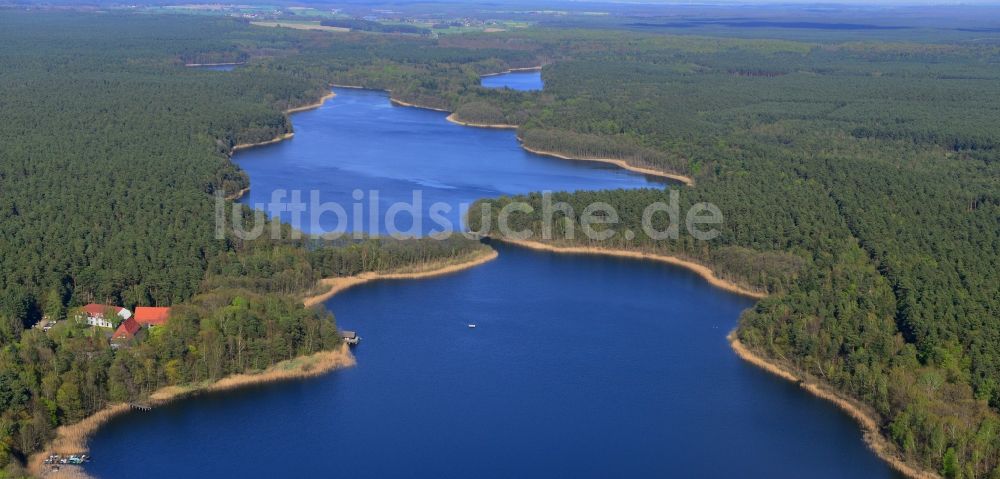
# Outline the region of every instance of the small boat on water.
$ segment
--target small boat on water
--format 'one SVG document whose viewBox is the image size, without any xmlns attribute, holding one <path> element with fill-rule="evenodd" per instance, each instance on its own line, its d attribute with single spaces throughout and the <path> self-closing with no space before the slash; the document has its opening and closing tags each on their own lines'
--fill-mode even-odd
<svg viewBox="0 0 1000 479">
<path fill-rule="evenodd" d="M 344 342 L 349 345 L 355 345 L 359 343 L 360 339 L 356 332 L 343 330 L 341 332 L 341 337 Z"/>
<path fill-rule="evenodd" d="M 468 323 L 468 328 L 473 329 L 477 328 L 476 327 L 476 324 L 470 323 L 469 325 Z"/>
</svg>

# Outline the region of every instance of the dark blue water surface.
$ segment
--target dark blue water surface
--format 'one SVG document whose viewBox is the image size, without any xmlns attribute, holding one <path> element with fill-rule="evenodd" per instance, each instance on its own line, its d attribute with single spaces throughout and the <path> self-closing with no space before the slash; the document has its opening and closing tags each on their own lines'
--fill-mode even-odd
<svg viewBox="0 0 1000 479">
<path fill-rule="evenodd" d="M 541 77 L 541 71 L 518 71 L 497 75 L 493 75 L 482 77 L 481 83 L 483 87 L 492 88 L 508 88 L 520 91 L 534 91 L 543 89 L 543 83 Z"/>
<path fill-rule="evenodd" d="M 528 153 L 519 146 L 514 131 L 463 127 L 446 121 L 444 113 L 416 108 L 393 106 L 385 93 L 352 89 L 335 89 L 336 97 L 317 109 L 294 115 L 295 136 L 291 140 L 240 152 L 234 159 L 251 177 L 251 190 L 241 201 L 262 210 L 273 211 L 272 203 L 282 204 L 296 192 L 305 208 L 297 221 L 290 212 L 278 212 L 278 216 L 307 233 L 336 232 L 341 225 L 345 231 L 389 232 L 384 215 L 392 204 L 413 205 L 421 220 L 417 225 L 407 207 L 395 216 L 398 232 L 419 234 L 457 229 L 467 205 L 476 199 L 543 190 L 562 190 L 664 187 L 640 175 L 599 163 L 552 159 Z M 310 205 L 314 194 L 319 203 L 336 203 L 344 210 L 342 217 L 332 211 L 320 214 L 321 209 Z M 439 202 L 449 210 L 441 214 L 448 224 L 432 219 L 430 207 Z M 377 211 L 376 228 L 372 228 L 371 211 Z M 355 206 L 361 206 L 361 215 L 355 215 Z"/>
<path fill-rule="evenodd" d="M 864 446 L 858 427 L 835 407 L 736 358 L 724 338 L 752 301 L 711 287 L 693 273 L 672 266 L 622 259 L 544 253 L 499 246 L 500 258 L 482 266 L 443 277 L 371 283 L 345 291 L 328 302 L 341 327 L 358 331 L 364 340 L 355 349 L 358 366 L 315 378 L 205 395 L 115 419 L 94 436 L 88 472 L 101 477 L 323 477 L 341 474 L 364 478 L 660 477 L 883 478 L 897 477 Z M 396 158 L 422 159 L 433 176 L 457 187 L 495 183 L 491 192 L 515 186 L 538 190 L 552 182 L 644 185 L 640 179 L 613 171 L 591 169 L 523 155 L 509 134 L 446 125 L 442 116 L 419 110 L 387 107 L 384 95 L 356 92 L 341 95 L 321 110 L 295 115 L 297 138 L 281 146 L 241 153 L 237 159 L 251 172 L 252 185 L 319 186 L 334 191 L 351 188 L 360 177 L 375 185 L 412 182 L 396 170 L 418 168 Z M 283 164 L 263 169 L 284 180 L 262 177 L 247 164 L 271 162 Z M 414 157 L 411 151 L 424 134 L 430 156 Z M 341 110 L 366 113 L 354 118 Z"/>
</svg>

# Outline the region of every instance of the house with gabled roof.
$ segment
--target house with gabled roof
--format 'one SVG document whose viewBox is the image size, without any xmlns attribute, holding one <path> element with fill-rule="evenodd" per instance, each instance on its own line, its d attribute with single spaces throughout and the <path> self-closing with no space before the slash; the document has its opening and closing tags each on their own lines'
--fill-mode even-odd
<svg viewBox="0 0 1000 479">
<path fill-rule="evenodd" d="M 157 307 L 137 306 L 135 309 L 134 319 L 142 326 L 151 327 L 156 327 L 164 325 L 168 321 L 171 308 L 169 307 Z"/>
<path fill-rule="evenodd" d="M 134 318 L 130 317 L 122 321 L 113 334 L 112 339 L 117 340 L 132 340 L 141 330 L 141 326 Z"/>
<path fill-rule="evenodd" d="M 126 308 L 102 304 L 91 303 L 82 307 L 76 317 L 77 321 L 82 321 L 92 326 L 96 326 L 110 328 L 115 328 L 122 321 L 132 317 L 132 312 Z"/>
</svg>

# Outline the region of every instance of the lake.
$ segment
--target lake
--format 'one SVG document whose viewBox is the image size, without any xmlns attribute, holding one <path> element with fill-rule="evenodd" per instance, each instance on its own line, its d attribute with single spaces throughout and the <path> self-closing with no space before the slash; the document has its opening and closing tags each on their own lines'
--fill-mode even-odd
<svg viewBox="0 0 1000 479">
<path fill-rule="evenodd" d="M 535 91 L 543 89 L 543 83 L 541 77 L 541 72 L 536 70 L 528 71 L 515 71 L 497 75 L 491 75 L 483 77 L 481 83 L 483 87 L 490 88 L 507 88 L 520 91 Z"/>
<path fill-rule="evenodd" d="M 93 437 L 88 472 L 100 477 L 289 477 L 346 474 L 356 477 L 498 478 L 521 477 L 648 477 L 887 478 L 898 477 L 865 447 L 858 426 L 834 406 L 739 360 L 724 338 L 751 300 L 713 288 L 688 270 L 638 260 L 553 254 L 498 245 L 499 258 L 482 266 L 450 275 L 420 280 L 375 282 L 349 289 L 326 303 L 344 329 L 357 330 L 363 339 L 355 349 L 358 366 L 315 378 L 205 395 L 114 419 Z M 538 190 L 560 185 L 602 188 L 651 186 L 645 178 L 595 165 L 534 157 L 520 150 L 510 132 L 457 127 L 436 112 L 389 106 L 385 94 L 338 89 L 338 96 L 320 109 L 295 115 L 295 140 L 239 153 L 235 159 L 250 173 L 253 190 L 317 188 L 333 197 L 364 185 L 396 192 L 420 184 L 431 199 L 455 200 L 480 191 Z M 431 155 L 409 151 L 418 145 Z M 424 173 L 409 177 L 398 170 Z"/>
<path fill-rule="evenodd" d="M 192 65 L 188 68 L 200 69 L 198 70 L 215 71 L 226 72 L 234 70 L 240 64 L 205 64 L 201 65 Z"/>
<path fill-rule="evenodd" d="M 418 205 L 416 215 L 402 214 L 395 216 L 398 231 L 424 235 L 444 229 L 459 230 L 468 204 L 479 198 L 526 193 L 546 189 L 556 191 L 651 187 L 664 187 L 652 179 L 601 163 L 553 159 L 525 152 L 519 145 L 512 130 L 470 128 L 447 122 L 446 113 L 391 105 L 385 92 L 340 88 L 333 89 L 337 96 L 317 109 L 294 114 L 294 139 L 240 152 L 234 159 L 251 177 L 251 190 L 241 201 L 264 211 L 283 191 L 288 199 L 297 191 L 302 203 L 309 203 L 314 194 L 319 202 L 340 204 L 347 216 L 329 213 L 310 218 L 320 208 L 308 207 L 297 222 L 287 210 L 274 215 L 308 233 L 327 233 L 343 226 L 345 231 L 361 230 L 382 235 L 389 232 L 385 220 L 371 222 L 371 210 L 381 219 L 393 204 Z M 450 208 L 444 216 L 451 226 L 443 229 L 431 221 L 429 209 L 435 201 Z M 540 72 L 515 73 L 519 77 L 530 76 L 540 89 Z M 362 215 L 354 215 L 354 204 L 363 206 Z"/>
</svg>

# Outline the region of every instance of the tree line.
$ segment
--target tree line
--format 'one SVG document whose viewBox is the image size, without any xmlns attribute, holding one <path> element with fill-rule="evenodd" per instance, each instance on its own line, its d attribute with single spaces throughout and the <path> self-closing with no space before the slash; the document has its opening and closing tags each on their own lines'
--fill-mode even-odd
<svg viewBox="0 0 1000 479">
<path fill-rule="evenodd" d="M 308 39 L 303 35 L 253 27 L 230 19 L 140 15 L 7 12 L 0 16 L 0 100 L 0 137 L 5 145 L 0 151 L 0 318 L 0 477 L 22 477 L 24 460 L 43 446 L 58 426 L 73 423 L 114 402 L 140 401 L 158 388 L 216 380 L 229 374 L 262 370 L 279 361 L 336 347 L 340 340 L 332 316 L 324 310 L 303 308 L 302 296 L 313 292 L 317 278 L 467 259 L 487 247 L 468 240 L 394 242 L 376 238 L 331 244 L 318 241 L 240 241 L 230 234 L 223 240 L 214 239 L 214 194 L 229 195 L 248 185 L 247 176 L 228 159 L 234 145 L 269 139 L 292 130 L 284 109 L 313 102 L 326 91 L 328 81 L 287 71 L 279 65 L 249 65 L 228 73 L 185 68 L 186 63 L 244 60 L 262 51 L 288 51 Z M 76 308 L 90 301 L 125 306 L 149 305 L 172 306 L 170 321 L 126 347 L 111 349 L 106 332 L 68 319 Z M 49 331 L 34 327 L 42 318 L 59 322 Z"/>
<path fill-rule="evenodd" d="M 606 30 L 540 28 L 507 33 L 450 35 L 446 38 L 286 31 L 219 19 L 52 15 L 41 29 L 35 16 L 4 16 L 0 96 L 7 101 L 1 123 L 0 196 L 3 345 L 0 375 L 19 378 L 28 386 L 10 394 L 2 425 L 6 458 L 18 458 L 29 450 L 16 439 L 36 421 L 56 425 L 71 420 L 58 395 L 63 380 L 87 376 L 64 368 L 46 387 L 36 365 L 61 353 L 28 353 L 23 328 L 49 308 L 56 312 L 92 298 L 134 304 L 175 304 L 219 294 L 212 307 L 257 307 L 252 295 L 279 300 L 314 283 L 316 277 L 469 253 L 476 245 L 404 247 L 376 240 L 338 245 L 280 242 L 274 245 L 209 241 L 212 191 L 236 192 L 247 180 L 225 157 L 233 144 L 270 138 L 291 128 L 280 109 L 310 102 L 334 82 L 390 90 L 397 100 L 454 111 L 465 121 L 515 124 L 526 146 L 584 156 L 611 156 L 696 177 L 696 187 L 682 189 L 681 205 L 712 201 L 725 213 L 720 236 L 711 242 L 616 236 L 601 245 L 678 255 L 712 266 L 723 277 L 771 295 L 743 314 L 737 334 L 749 347 L 861 401 L 881 418 L 882 431 L 908 460 L 953 478 L 1000 477 L 1000 264 L 1000 195 L 997 150 L 997 49 L 980 44 L 833 43 L 685 37 Z M 670 197 L 667 189 L 558 193 L 578 214 L 591 200 L 614 204 L 626 225 L 638 225 L 643 205 Z M 544 92 L 513 92 L 480 88 L 480 74 L 543 63 Z M 238 58 L 244 52 L 251 64 L 228 73 L 189 71 L 177 66 L 189 58 Z M 537 215 L 513 215 L 516 226 L 539 228 Z M 134 40 L 126 49 L 104 34 L 109 28 Z M 224 371 L 264 364 L 243 359 L 211 370 Z M 484 200 L 499 206 L 515 199 L 537 204 L 539 195 Z M 209 374 L 196 360 L 181 369 L 195 375 Z M 307 347 L 273 342 L 278 352 Z M 321 344 L 325 333 L 315 330 L 311 344 Z"/>
</svg>

